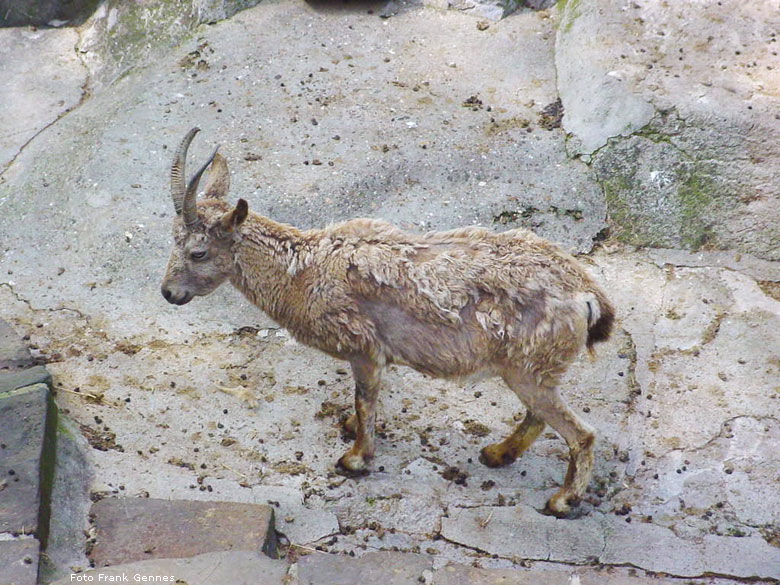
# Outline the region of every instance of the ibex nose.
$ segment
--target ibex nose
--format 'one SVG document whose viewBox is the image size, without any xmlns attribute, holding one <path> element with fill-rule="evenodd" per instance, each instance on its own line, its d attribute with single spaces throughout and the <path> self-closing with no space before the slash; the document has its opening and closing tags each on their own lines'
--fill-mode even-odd
<svg viewBox="0 0 780 585">
<path fill-rule="evenodd" d="M 171 291 L 167 288 L 163 286 L 161 289 L 162 296 L 170 303 L 172 303 L 172 297 L 173 295 Z"/>
<path fill-rule="evenodd" d="M 179 292 L 180 296 L 176 296 L 176 293 L 171 289 L 163 285 L 161 288 L 161 292 L 163 296 L 169 303 L 179 305 L 183 305 L 189 302 L 193 298 L 192 294 L 186 291 L 183 294 Z"/>
</svg>

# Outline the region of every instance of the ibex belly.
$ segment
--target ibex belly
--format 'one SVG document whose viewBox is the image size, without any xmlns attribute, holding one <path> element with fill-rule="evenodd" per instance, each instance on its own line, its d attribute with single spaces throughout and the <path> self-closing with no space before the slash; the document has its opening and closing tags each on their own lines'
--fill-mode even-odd
<svg viewBox="0 0 780 585">
<path fill-rule="evenodd" d="M 500 358 L 501 345 L 475 320 L 473 308 L 462 312 L 460 323 L 445 323 L 422 320 L 404 308 L 377 300 L 361 301 L 361 308 L 376 327 L 376 334 L 387 363 L 406 365 L 426 374 L 443 378 L 464 377 L 483 372 L 492 376 L 494 363 Z"/>
</svg>

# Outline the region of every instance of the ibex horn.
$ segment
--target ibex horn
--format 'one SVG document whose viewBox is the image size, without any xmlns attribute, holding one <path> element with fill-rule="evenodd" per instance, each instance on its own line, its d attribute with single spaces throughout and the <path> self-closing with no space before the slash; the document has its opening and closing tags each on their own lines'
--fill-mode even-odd
<svg viewBox="0 0 780 585">
<path fill-rule="evenodd" d="M 205 170 L 212 162 L 217 152 L 219 147 L 217 147 L 208 159 L 199 169 L 189 181 L 183 203 L 183 218 L 185 226 L 190 229 L 197 225 L 200 221 L 197 213 L 196 198 L 198 186 L 201 176 Z"/>
<path fill-rule="evenodd" d="M 180 144 L 175 153 L 171 169 L 171 189 L 175 210 L 178 216 L 182 214 L 185 226 L 190 229 L 199 224 L 196 205 L 196 199 L 197 189 L 201 175 L 213 160 L 217 149 L 212 154 L 207 161 L 197 172 L 185 188 L 186 164 L 186 159 L 189 146 L 195 135 L 201 130 L 195 126 L 189 131 Z"/>
<path fill-rule="evenodd" d="M 200 129 L 196 127 L 190 130 L 179 145 L 175 153 L 171 169 L 171 191 L 174 205 L 177 216 L 182 213 L 184 199 L 186 194 L 185 181 L 185 168 L 187 151 L 191 142 L 195 135 Z"/>
</svg>

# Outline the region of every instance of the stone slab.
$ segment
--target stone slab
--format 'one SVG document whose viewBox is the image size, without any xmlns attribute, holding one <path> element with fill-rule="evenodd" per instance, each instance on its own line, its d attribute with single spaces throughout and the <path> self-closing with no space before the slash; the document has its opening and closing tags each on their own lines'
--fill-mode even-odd
<svg viewBox="0 0 780 585">
<path fill-rule="evenodd" d="M 33 359 L 27 346 L 13 328 L 9 324 L 0 319 L 0 371 L 7 370 L 13 370 L 28 367 L 33 364 Z"/>
<path fill-rule="evenodd" d="M 599 557 L 604 545 L 604 538 L 600 527 L 589 519 L 573 522 L 542 515 L 529 506 L 519 505 L 503 507 L 491 507 L 464 509 L 454 513 L 451 517 L 442 518 L 442 535 L 449 540 L 508 558 L 535 559 L 579 563 L 587 563 Z"/>
<path fill-rule="evenodd" d="M 259 503 L 273 503 L 277 520 L 276 531 L 285 535 L 291 543 L 301 545 L 309 544 L 332 535 L 341 533 L 337 515 L 327 510 L 309 508 L 304 504 L 300 490 L 288 487 L 265 485 L 259 485 L 251 487 L 251 501 Z M 220 481 L 213 480 L 215 487 L 220 486 Z"/>
<path fill-rule="evenodd" d="M 37 581 L 39 553 L 39 543 L 37 539 L 30 538 L 0 541 L 0 585 L 36 585 Z"/>
<path fill-rule="evenodd" d="M 82 582 L 145 582 L 185 583 L 189 585 L 219 585 L 223 584 L 238 585 L 286 585 L 287 563 L 282 560 L 274 560 L 260 553 L 247 551 L 225 551 L 207 553 L 184 559 L 156 559 L 91 570 L 81 574 L 64 577 L 51 585 L 64 585 L 76 582 L 76 577 L 80 577 Z"/>
<path fill-rule="evenodd" d="M 607 564 L 637 566 L 650 571 L 661 572 L 683 577 L 696 577 L 708 574 L 714 574 L 747 579 L 780 579 L 780 549 L 773 547 L 759 537 L 731 537 L 707 535 L 701 540 L 695 541 L 678 538 L 668 529 L 650 524 L 631 524 L 620 527 L 606 538 L 606 548 L 600 560 Z"/>
<path fill-rule="evenodd" d="M 61 413 L 57 421 L 56 458 L 53 483 L 51 493 L 51 512 L 46 550 L 46 554 L 42 557 L 39 569 L 39 576 L 42 582 L 46 583 L 68 575 L 77 567 L 86 568 L 90 566 L 86 554 L 84 543 L 84 536 L 89 528 L 89 512 L 91 507 L 90 490 L 93 485 L 94 473 L 88 454 L 91 448 L 76 424 Z"/>
<path fill-rule="evenodd" d="M 603 570 L 580 567 L 574 567 L 569 570 L 552 570 L 484 569 L 465 565 L 451 564 L 434 571 L 433 582 L 437 585 L 621 585 L 676 585 L 677 581 L 653 577 L 634 577 L 623 574 L 617 574 Z"/>
<path fill-rule="evenodd" d="M 261 552 L 271 555 L 275 554 L 274 512 L 270 506 L 227 502 L 209 502 L 144 498 L 108 498 L 94 504 L 91 511 L 96 532 L 96 542 L 91 552 L 91 557 L 97 567 L 101 567 L 157 558 L 183 558 L 210 552 L 237 550 Z"/>
<path fill-rule="evenodd" d="M 651 571 L 683 577 L 696 577 L 708 574 L 716 574 L 738 578 L 780 579 L 780 549 L 771 546 L 761 538 L 742 538 L 708 535 L 701 539 L 683 539 L 667 528 L 649 523 L 627 523 L 624 518 L 616 516 L 593 515 L 575 520 L 561 520 L 543 515 L 524 505 L 517 506 L 472 508 L 458 511 L 451 517 L 442 519 L 442 535 L 451 541 L 504 557 L 569 563 L 598 562 L 610 565 L 628 565 Z"/>
<path fill-rule="evenodd" d="M 425 581 L 424 572 L 432 571 L 432 560 L 429 556 L 407 553 L 378 552 L 366 554 L 358 559 L 343 555 L 313 554 L 302 558 L 298 563 L 298 573 L 299 585 L 418 585 Z"/>
<path fill-rule="evenodd" d="M 51 387 L 51 375 L 44 366 L 34 366 L 23 370 L 13 371 L 0 371 L 0 394 L 5 392 L 19 389 L 37 384 L 44 384 Z"/>
<path fill-rule="evenodd" d="M 42 462 L 48 442 L 46 430 L 49 401 L 49 388 L 43 383 L 0 394 L 0 487 L 0 532 L 23 533 L 38 533 Z"/>
</svg>

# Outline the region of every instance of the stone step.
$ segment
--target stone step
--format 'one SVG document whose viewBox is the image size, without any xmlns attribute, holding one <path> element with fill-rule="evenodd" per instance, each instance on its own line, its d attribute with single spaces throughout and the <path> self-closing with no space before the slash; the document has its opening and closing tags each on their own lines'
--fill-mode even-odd
<svg viewBox="0 0 780 585">
<path fill-rule="evenodd" d="M 49 503 L 53 476 L 56 418 L 56 412 L 50 393 L 51 376 L 44 366 L 34 365 L 34 360 L 26 344 L 11 326 L 0 319 L 0 585 L 33 585 L 37 583 L 41 543 L 46 543 L 50 510 Z"/>
<path fill-rule="evenodd" d="M 54 408 L 50 400 L 49 389 L 44 383 L 0 393 L 0 485 L 0 533 L 21 534 L 36 534 L 41 541 L 45 542 L 48 519 L 46 499 L 50 489 L 53 458 L 54 429 L 53 416 L 49 411 Z"/>
<path fill-rule="evenodd" d="M 164 559 L 155 559 L 96 569 L 62 578 L 50 585 L 62 585 L 76 583 L 141 583 L 145 582 L 168 583 L 183 583 L 193 585 L 282 585 L 289 566 L 285 561 L 271 559 L 262 553 L 247 551 L 223 551 L 207 553 L 188 558 Z"/>
<path fill-rule="evenodd" d="M 108 498 L 93 504 L 90 514 L 95 530 L 95 541 L 90 556 L 96 567 L 102 567 L 152 559 L 171 558 L 185 558 L 211 552 L 226 551 L 250 551 L 275 557 L 276 549 L 273 508 L 269 506 L 229 502 L 214 502 L 144 498 Z"/>
<path fill-rule="evenodd" d="M 12 370 L 0 371 L 0 395 L 6 392 L 38 384 L 44 384 L 51 387 L 51 375 L 45 367 L 39 365 L 20 370 Z"/>
<path fill-rule="evenodd" d="M 276 560 L 253 551 L 224 551 L 203 554 L 188 558 L 172 559 L 157 559 L 95 569 L 60 579 L 51 585 L 63 585 L 76 582 L 164 582 L 186 583 L 190 585 L 213 585 L 217 584 L 246 585 L 380 585 L 671 585 L 681 582 L 648 575 L 635 577 L 625 570 L 611 568 L 575 567 L 568 569 L 486 569 L 460 564 L 451 564 L 434 570 L 432 556 L 394 552 L 373 552 L 358 558 L 324 553 L 315 553 L 301 558 L 296 564 L 290 565 L 284 560 Z"/>
</svg>

